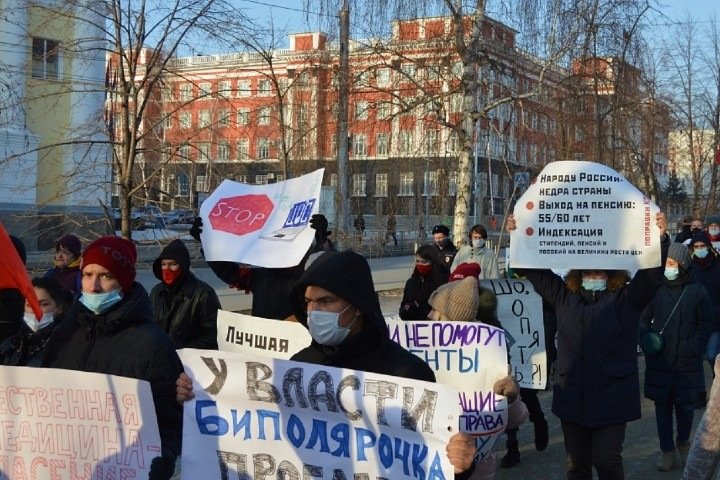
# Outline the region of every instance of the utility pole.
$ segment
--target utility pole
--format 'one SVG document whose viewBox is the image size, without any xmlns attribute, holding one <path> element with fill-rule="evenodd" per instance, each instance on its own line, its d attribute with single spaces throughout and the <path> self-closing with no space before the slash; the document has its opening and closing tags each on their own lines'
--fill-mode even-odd
<svg viewBox="0 0 720 480">
<path fill-rule="evenodd" d="M 336 210 L 336 227 L 342 233 L 349 233 L 349 221 L 350 211 L 348 189 L 348 158 L 349 154 L 348 139 L 349 73 L 349 0 L 344 0 L 339 15 L 340 55 L 339 76 L 338 127 L 337 135 L 338 157 L 337 167 L 338 171 L 338 190 L 339 204 Z"/>
</svg>

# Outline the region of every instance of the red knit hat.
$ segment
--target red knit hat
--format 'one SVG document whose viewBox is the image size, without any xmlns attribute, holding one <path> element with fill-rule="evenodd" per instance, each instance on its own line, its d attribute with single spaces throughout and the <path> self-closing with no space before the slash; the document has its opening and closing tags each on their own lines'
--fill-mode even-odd
<svg viewBox="0 0 720 480">
<path fill-rule="evenodd" d="M 479 264 L 474 262 L 466 262 L 458 265 L 452 273 L 450 274 L 449 281 L 461 280 L 467 277 L 473 277 L 477 279 L 481 272 L 481 268 Z"/>
<path fill-rule="evenodd" d="M 90 264 L 97 264 L 103 266 L 113 274 L 118 280 L 123 291 L 126 293 L 130 290 L 134 282 L 136 274 L 135 265 L 137 258 L 136 246 L 131 242 L 121 237 L 109 236 L 99 238 L 90 244 L 86 249 L 82 258 L 82 268 Z"/>
</svg>

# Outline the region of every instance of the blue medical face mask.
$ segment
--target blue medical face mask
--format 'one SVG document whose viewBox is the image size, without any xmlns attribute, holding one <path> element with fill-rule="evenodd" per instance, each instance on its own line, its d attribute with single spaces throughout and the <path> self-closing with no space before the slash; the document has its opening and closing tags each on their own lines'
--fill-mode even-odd
<svg viewBox="0 0 720 480">
<path fill-rule="evenodd" d="M 35 314 L 32 312 L 24 312 L 24 321 L 33 331 L 37 331 L 52 323 L 54 321 L 54 317 L 53 313 L 44 313 L 40 320 L 37 320 Z"/>
<path fill-rule="evenodd" d="M 485 243 L 485 240 L 481 238 L 482 239 L 472 239 L 471 241 L 473 249 L 474 248 L 479 248 L 477 249 L 484 247 Z"/>
<path fill-rule="evenodd" d="M 308 313 L 308 325 L 311 336 L 317 343 L 327 346 L 336 346 L 343 342 L 348 335 L 353 324 L 357 317 L 346 327 L 339 326 L 339 317 L 350 307 L 350 303 L 340 312 L 332 312 L 312 310 Z"/>
<path fill-rule="evenodd" d="M 665 267 L 664 274 L 665 278 L 669 280 L 674 280 L 678 278 L 679 274 L 679 268 L 677 267 Z"/>
<path fill-rule="evenodd" d="M 699 258 L 704 258 L 708 255 L 709 251 L 707 247 L 703 247 L 695 249 L 694 250 L 694 255 Z"/>
<path fill-rule="evenodd" d="M 582 286 L 585 290 L 592 291 L 602 291 L 606 289 L 606 283 L 607 283 L 606 279 L 593 279 L 590 278 L 582 280 Z"/>
<path fill-rule="evenodd" d="M 122 299 L 122 295 L 120 293 L 120 289 L 118 289 L 105 293 L 89 293 L 83 292 L 79 299 L 80 303 L 81 303 L 95 314 L 100 314 L 116 304 Z"/>
</svg>

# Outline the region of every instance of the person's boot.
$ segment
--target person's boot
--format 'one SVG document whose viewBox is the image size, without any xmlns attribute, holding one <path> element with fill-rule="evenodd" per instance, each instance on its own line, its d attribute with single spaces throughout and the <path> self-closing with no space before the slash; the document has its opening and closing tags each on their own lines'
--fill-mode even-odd
<svg viewBox="0 0 720 480">
<path fill-rule="evenodd" d="M 535 443 L 535 447 L 537 451 L 543 451 L 548 447 L 549 440 L 548 423 L 544 417 L 534 423 Z"/>
<path fill-rule="evenodd" d="M 661 456 L 659 462 L 658 460 L 657 469 L 660 471 L 667 472 L 671 470 L 675 464 L 675 450 L 668 452 L 661 452 Z"/>
<path fill-rule="evenodd" d="M 680 468 L 684 468 L 689 453 L 690 447 L 690 443 L 688 442 L 686 443 L 678 443 L 677 447 L 679 455 L 679 457 L 680 465 L 679 463 Z"/>
<path fill-rule="evenodd" d="M 519 446 L 517 438 L 517 433 L 518 429 L 513 429 L 506 432 L 507 436 L 507 440 L 506 444 L 507 452 L 500 462 L 502 468 L 512 468 L 520 463 L 520 457 Z"/>
</svg>

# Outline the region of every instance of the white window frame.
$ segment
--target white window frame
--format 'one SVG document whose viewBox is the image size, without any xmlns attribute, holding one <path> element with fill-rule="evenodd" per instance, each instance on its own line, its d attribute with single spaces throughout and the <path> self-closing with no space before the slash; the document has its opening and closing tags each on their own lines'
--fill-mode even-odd
<svg viewBox="0 0 720 480">
<path fill-rule="evenodd" d="M 217 160 L 224 161 L 228 161 L 230 156 L 230 148 L 228 140 L 222 140 L 218 142 L 217 149 Z"/>
<path fill-rule="evenodd" d="M 387 157 L 390 152 L 390 137 L 388 133 L 383 133 L 376 134 L 376 156 L 381 157 Z"/>
<path fill-rule="evenodd" d="M 61 44 L 59 41 L 40 37 L 32 37 L 32 62 L 31 75 L 33 79 L 50 80 L 58 80 L 60 77 L 61 61 L 61 52 L 60 48 Z"/>
<path fill-rule="evenodd" d="M 388 197 L 388 173 L 375 173 L 375 190 L 374 197 Z"/>
<path fill-rule="evenodd" d="M 250 109 L 242 107 L 238 109 L 236 115 L 236 124 L 240 126 L 244 126 L 250 124 Z"/>
<path fill-rule="evenodd" d="M 261 79 L 259 80 L 258 81 L 258 96 L 268 96 L 272 95 L 272 85 L 269 79 Z"/>
<path fill-rule="evenodd" d="M 247 97 L 251 96 L 252 92 L 252 88 L 251 81 L 246 79 L 247 80 L 238 80 L 237 85 L 237 97 Z"/>
<path fill-rule="evenodd" d="M 369 103 L 366 101 L 360 101 L 355 103 L 355 114 L 354 116 L 355 120 L 367 120 L 368 116 Z"/>
<path fill-rule="evenodd" d="M 179 97 L 181 101 L 187 101 L 192 100 L 193 92 L 193 85 L 190 83 L 185 83 L 180 85 L 179 90 Z"/>
<path fill-rule="evenodd" d="M 248 161 L 250 157 L 249 154 L 249 139 L 245 137 L 239 138 L 236 142 L 236 159 L 239 161 Z"/>
<path fill-rule="evenodd" d="M 198 97 L 200 98 L 204 98 L 208 97 L 212 95 L 212 83 L 208 82 L 201 82 L 203 83 L 199 83 L 199 93 Z"/>
<path fill-rule="evenodd" d="M 265 137 L 261 137 L 256 140 L 256 149 L 257 153 L 256 158 L 259 160 L 265 160 L 270 158 L 270 140 Z"/>
<path fill-rule="evenodd" d="M 271 107 L 261 107 L 258 111 L 258 125 L 270 125 L 271 111 Z"/>
<path fill-rule="evenodd" d="M 407 172 L 400 172 L 400 176 L 398 196 L 414 196 L 414 172 L 409 171 Z"/>
<path fill-rule="evenodd" d="M 232 92 L 231 81 L 225 80 L 218 82 L 218 97 L 226 98 L 230 98 L 232 94 Z"/>
<path fill-rule="evenodd" d="M 198 128 L 206 128 L 210 126 L 212 121 L 212 117 L 210 109 L 204 109 L 199 111 L 198 116 Z"/>
<path fill-rule="evenodd" d="M 366 134 L 354 134 L 353 137 L 353 152 L 352 152 L 355 157 L 367 157 L 367 138 Z"/>
<path fill-rule="evenodd" d="M 181 111 L 179 114 L 179 127 L 182 129 L 188 129 L 192 127 L 192 113 L 188 111 Z"/>
<path fill-rule="evenodd" d="M 362 197 L 366 196 L 366 186 L 367 178 L 365 173 L 354 173 L 352 176 L 352 197 Z"/>
<path fill-rule="evenodd" d="M 229 109 L 220 109 L 218 112 L 218 126 L 221 127 L 228 127 L 230 124 L 230 113 Z"/>
</svg>

